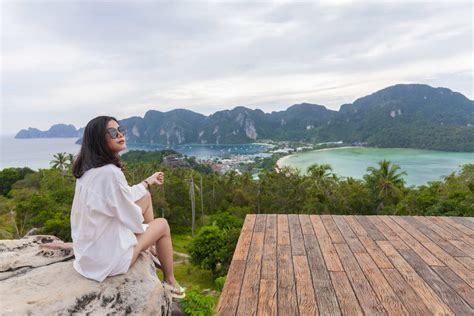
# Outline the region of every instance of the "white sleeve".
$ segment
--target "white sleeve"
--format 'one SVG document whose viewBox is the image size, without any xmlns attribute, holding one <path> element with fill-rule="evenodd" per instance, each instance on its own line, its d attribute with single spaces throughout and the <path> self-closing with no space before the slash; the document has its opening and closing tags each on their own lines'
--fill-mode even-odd
<svg viewBox="0 0 474 316">
<path fill-rule="evenodd" d="M 144 183 L 141 183 L 130 186 L 131 193 L 133 197 L 133 201 L 135 201 L 135 202 L 142 198 L 147 192 L 147 190 L 143 184 Z"/>
<path fill-rule="evenodd" d="M 120 222 L 135 233 L 144 233 L 145 231 L 142 225 L 142 223 L 144 220 L 141 207 L 136 204 L 133 199 L 134 197 L 132 191 L 130 187 L 119 183 L 116 189 L 111 192 L 108 199 L 108 205 L 113 214 L 117 217 Z"/>
<path fill-rule="evenodd" d="M 127 187 L 127 190 L 131 192 L 129 193 L 131 197 L 131 198 L 134 202 L 137 201 L 143 197 L 147 192 L 147 190 L 143 184 L 144 183 L 139 183 L 132 186 L 129 186 L 125 176 L 122 171 L 119 171 L 114 174 L 117 176 L 117 181 L 125 187 Z"/>
</svg>

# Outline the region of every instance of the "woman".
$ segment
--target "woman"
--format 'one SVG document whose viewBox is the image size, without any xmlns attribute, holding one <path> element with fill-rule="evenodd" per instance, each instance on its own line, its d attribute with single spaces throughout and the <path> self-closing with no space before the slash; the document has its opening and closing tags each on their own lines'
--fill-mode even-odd
<svg viewBox="0 0 474 316">
<path fill-rule="evenodd" d="M 154 219 L 151 196 L 148 190 L 150 186 L 163 184 L 164 176 L 163 172 L 157 172 L 137 185 L 129 186 L 122 171 L 122 165 L 118 153 L 126 148 L 125 132 L 116 119 L 108 116 L 100 116 L 91 120 L 85 128 L 81 150 L 73 165 L 73 174 L 77 178 L 74 198 L 71 213 L 71 229 L 75 256 L 74 267 L 76 271 L 88 278 L 102 282 L 106 277 L 125 273 L 134 263 L 141 252 L 154 247 L 158 258 L 161 263 L 164 275 L 163 285 L 171 291 L 173 297 L 180 298 L 185 296 L 184 289 L 176 282 L 173 272 L 173 253 L 169 225 L 164 218 Z"/>
</svg>

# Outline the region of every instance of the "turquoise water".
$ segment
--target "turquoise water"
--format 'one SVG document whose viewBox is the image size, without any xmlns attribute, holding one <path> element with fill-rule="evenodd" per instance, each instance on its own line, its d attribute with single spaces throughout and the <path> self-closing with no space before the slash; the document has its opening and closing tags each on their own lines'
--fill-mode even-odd
<svg viewBox="0 0 474 316">
<path fill-rule="evenodd" d="M 454 171 L 459 170 L 459 166 L 465 164 L 474 163 L 474 152 L 447 152 L 423 150 L 411 149 L 386 149 L 354 147 L 352 148 L 344 148 L 306 152 L 287 157 L 281 161 L 281 165 L 295 167 L 305 173 L 308 166 L 315 163 L 322 164 L 330 164 L 333 169 L 333 172 L 340 176 L 357 178 L 361 179 L 369 166 L 377 166 L 377 162 L 384 159 L 388 160 L 400 166 L 402 170 L 407 172 L 407 176 L 403 176 L 408 185 L 420 185 L 435 180 L 440 180 L 442 176 L 447 175 Z"/>
<path fill-rule="evenodd" d="M 80 149 L 80 145 L 75 144 L 77 138 L 49 138 L 27 139 L 15 139 L 13 135 L 2 135 L 0 138 L 0 170 L 9 167 L 28 167 L 35 170 L 42 168 L 49 168 L 53 155 L 59 152 L 63 152 L 77 154 Z M 269 154 L 260 154 L 270 147 L 264 144 L 249 144 L 215 145 L 210 144 L 206 145 L 198 144 L 173 146 L 169 146 L 150 144 L 127 144 L 127 149 L 120 153 L 122 154 L 132 149 L 149 150 L 157 150 L 170 148 L 189 156 L 194 156 L 200 159 L 206 159 L 216 157 L 222 157 L 240 154 L 253 155 L 257 154 L 264 156 Z"/>
</svg>

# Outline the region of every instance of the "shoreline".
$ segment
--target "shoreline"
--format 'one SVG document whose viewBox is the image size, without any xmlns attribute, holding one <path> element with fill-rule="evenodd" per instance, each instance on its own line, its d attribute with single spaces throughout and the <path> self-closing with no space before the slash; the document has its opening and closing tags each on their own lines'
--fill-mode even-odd
<svg viewBox="0 0 474 316">
<path fill-rule="evenodd" d="M 340 147 L 324 148 L 318 149 L 301 152 L 300 153 L 305 153 L 319 151 L 325 151 L 342 149 L 355 148 L 367 148 L 363 146 L 342 146 L 344 147 Z M 280 168 L 285 167 L 282 164 L 283 162 L 291 157 L 296 155 L 299 154 L 299 153 L 294 153 L 284 156 L 277 160 L 276 164 L 277 168 L 282 169 Z"/>
</svg>

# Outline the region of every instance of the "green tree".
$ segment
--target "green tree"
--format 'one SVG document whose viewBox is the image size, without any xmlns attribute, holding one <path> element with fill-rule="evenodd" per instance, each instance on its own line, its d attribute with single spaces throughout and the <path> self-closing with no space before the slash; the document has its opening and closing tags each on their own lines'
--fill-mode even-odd
<svg viewBox="0 0 474 316">
<path fill-rule="evenodd" d="M 405 182 L 402 176 L 408 174 L 404 171 L 399 173 L 400 167 L 386 160 L 383 160 L 378 163 L 379 168 L 371 167 L 366 168 L 369 173 L 363 177 L 369 187 L 375 194 L 378 202 L 377 209 L 377 213 L 384 209 L 385 206 L 389 204 L 395 204 L 401 195 Z"/>
<path fill-rule="evenodd" d="M 328 164 L 311 164 L 307 169 L 307 173 L 313 178 L 317 180 L 320 180 L 324 178 L 327 178 L 333 175 L 332 171 L 332 167 Z"/>
<path fill-rule="evenodd" d="M 204 226 L 195 236 L 192 241 L 190 249 L 191 260 L 193 264 L 202 268 L 207 269 L 212 271 L 214 275 L 219 275 L 223 261 L 223 257 L 227 249 L 226 244 L 226 233 L 216 226 Z"/>
<path fill-rule="evenodd" d="M 11 189 L 13 184 L 22 179 L 28 174 L 35 172 L 29 168 L 25 167 L 26 168 L 5 168 L 0 171 L 0 195 L 7 196 Z"/>
<path fill-rule="evenodd" d="M 54 159 L 50 162 L 50 165 L 53 167 L 51 168 L 59 169 L 60 170 L 62 175 L 64 175 L 68 167 L 68 160 L 69 160 L 68 156 L 66 152 L 61 152 L 54 155 L 53 156 Z"/>
<path fill-rule="evenodd" d="M 76 157 L 77 156 L 71 153 L 68 153 L 66 156 L 66 166 L 68 170 L 72 170 L 72 166 Z"/>
</svg>

